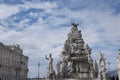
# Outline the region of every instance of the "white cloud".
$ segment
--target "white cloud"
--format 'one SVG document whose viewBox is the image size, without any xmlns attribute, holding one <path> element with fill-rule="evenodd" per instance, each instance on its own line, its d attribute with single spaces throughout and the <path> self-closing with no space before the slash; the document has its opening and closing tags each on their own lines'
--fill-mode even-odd
<svg viewBox="0 0 120 80">
<path fill-rule="evenodd" d="M 4 19 L 18 12 L 19 12 L 19 10 L 18 6 L 13 6 L 2 4 L 0 6 L 0 20 Z"/>
<path fill-rule="evenodd" d="M 26 10 L 32 8 L 42 9 L 46 11 L 44 12 L 49 12 L 47 13 L 51 12 L 52 9 L 57 8 L 57 4 L 54 2 L 41 2 L 37 3 L 27 2 L 25 4 L 11 5 L 1 4 L 0 7 L 0 20 L 2 20 L 10 16 L 15 14 L 24 9 Z"/>
<path fill-rule="evenodd" d="M 23 9 L 28 9 L 32 8 L 41 9 L 45 10 L 47 12 L 51 12 L 51 9 L 53 9 L 57 7 L 57 4 L 55 2 L 51 2 L 47 1 L 49 2 L 41 2 L 35 3 L 31 2 L 27 2 L 23 5 L 19 5 L 20 8 Z"/>
</svg>

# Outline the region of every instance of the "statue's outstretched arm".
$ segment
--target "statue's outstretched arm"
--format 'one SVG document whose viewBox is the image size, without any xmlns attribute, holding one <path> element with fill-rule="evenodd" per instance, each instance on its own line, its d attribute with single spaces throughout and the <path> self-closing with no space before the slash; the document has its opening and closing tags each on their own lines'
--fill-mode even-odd
<svg viewBox="0 0 120 80">
<path fill-rule="evenodd" d="M 45 57 L 47 60 L 49 59 L 46 54 Z"/>
</svg>

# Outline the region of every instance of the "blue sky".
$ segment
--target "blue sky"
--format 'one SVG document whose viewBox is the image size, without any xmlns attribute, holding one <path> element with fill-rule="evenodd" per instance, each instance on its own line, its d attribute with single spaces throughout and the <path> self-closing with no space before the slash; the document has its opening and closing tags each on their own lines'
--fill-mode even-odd
<svg viewBox="0 0 120 80">
<path fill-rule="evenodd" d="M 59 55 L 62 50 L 65 41 L 67 37 L 67 33 L 69 32 L 71 27 L 70 26 L 72 22 L 76 22 L 79 23 L 79 27 L 77 28 L 81 29 L 85 42 L 89 44 L 89 45 L 92 49 L 92 55 L 93 59 L 97 59 L 98 61 L 99 55 L 99 51 L 102 51 L 105 55 L 107 60 L 105 61 L 110 61 L 111 63 L 111 70 L 116 69 L 116 58 L 118 55 L 118 50 L 120 47 L 120 25 L 119 27 L 120 19 L 120 0 L 0 0 L 0 42 L 2 42 L 7 45 L 8 44 L 14 44 L 12 43 L 20 44 L 21 48 L 23 48 L 25 56 L 26 55 L 30 57 L 29 63 L 30 77 L 37 77 L 37 63 L 39 62 L 41 63 L 40 70 L 41 74 L 40 75 L 41 77 L 46 75 L 46 72 L 47 62 L 44 57 L 50 53 L 52 53 L 54 58 L 54 64 L 55 64 L 59 57 Z"/>
</svg>

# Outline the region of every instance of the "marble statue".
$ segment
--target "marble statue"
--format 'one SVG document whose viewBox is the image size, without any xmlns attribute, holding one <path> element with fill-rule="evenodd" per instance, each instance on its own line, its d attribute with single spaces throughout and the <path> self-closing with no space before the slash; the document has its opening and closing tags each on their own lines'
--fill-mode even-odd
<svg viewBox="0 0 120 80">
<path fill-rule="evenodd" d="M 93 74 L 95 78 L 98 78 L 99 68 L 98 70 L 98 65 L 96 60 L 94 60 L 93 65 L 93 69 L 94 73 Z"/>
<path fill-rule="evenodd" d="M 100 52 L 100 57 L 99 61 L 101 70 L 99 71 L 104 72 L 106 71 L 106 65 L 105 61 L 104 54 Z"/>
<path fill-rule="evenodd" d="M 59 75 L 60 71 L 60 69 L 61 61 L 58 61 L 56 65 L 56 71 L 57 71 L 56 75 Z"/>
<path fill-rule="evenodd" d="M 78 31 L 78 28 L 77 27 L 79 24 L 72 23 L 73 28 L 72 26 L 71 31 L 71 32 Z"/>
<path fill-rule="evenodd" d="M 101 80 L 104 80 L 106 77 L 106 65 L 104 55 L 101 51 L 100 53 L 99 63 L 100 65 L 100 76 Z"/>
<path fill-rule="evenodd" d="M 69 51 L 70 49 L 69 40 L 66 40 L 64 45 L 64 49 L 62 50 L 66 51 Z"/>
<path fill-rule="evenodd" d="M 93 61 L 90 54 L 88 54 L 88 61 L 91 65 Z"/>
<path fill-rule="evenodd" d="M 53 69 L 53 60 L 51 52 L 48 59 L 47 55 L 45 56 L 48 61 L 48 73 L 47 77 L 49 78 L 53 77 L 54 70 Z"/>
</svg>

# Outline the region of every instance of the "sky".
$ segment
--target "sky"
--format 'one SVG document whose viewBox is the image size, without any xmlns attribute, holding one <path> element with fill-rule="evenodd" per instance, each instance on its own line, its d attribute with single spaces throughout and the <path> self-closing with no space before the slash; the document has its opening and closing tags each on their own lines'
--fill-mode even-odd
<svg viewBox="0 0 120 80">
<path fill-rule="evenodd" d="M 3 44 L 8 45 L 19 44 L 20 46 L 23 50 L 23 54 L 29 56 L 29 77 L 37 77 L 37 66 L 40 61 L 40 77 L 46 76 L 47 68 L 47 60 L 45 59 L 45 55 L 49 55 L 49 53 L 52 53 L 54 60 L 54 65 L 59 60 L 59 56 L 63 48 L 65 40 L 67 39 L 67 34 L 70 30 L 71 23 L 76 22 L 74 23 L 79 23 L 79 24 L 78 28 L 82 31 L 82 35 L 85 42 L 86 43 L 92 48 L 92 57 L 93 59 L 98 61 L 99 55 L 99 51 L 103 52 L 105 55 L 106 59 L 106 63 L 110 62 L 110 69 L 112 70 L 117 69 L 116 64 L 117 64 L 116 59 L 118 55 L 118 51 L 120 48 L 120 17 L 120 0 L 0 0 L 0 42 L 5 43 Z"/>
</svg>

